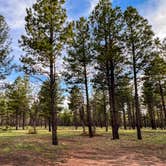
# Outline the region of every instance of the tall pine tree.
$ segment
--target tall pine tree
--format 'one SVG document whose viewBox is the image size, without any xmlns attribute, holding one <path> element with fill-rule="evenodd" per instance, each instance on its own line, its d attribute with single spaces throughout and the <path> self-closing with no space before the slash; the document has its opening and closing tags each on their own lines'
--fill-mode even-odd
<svg viewBox="0 0 166 166">
<path fill-rule="evenodd" d="M 24 70 L 28 73 L 35 74 L 39 74 L 46 75 L 49 80 L 50 108 L 52 124 L 52 145 L 58 145 L 57 130 L 57 111 L 55 105 L 55 100 L 56 92 L 55 85 L 57 73 L 56 68 L 56 61 L 58 56 L 61 55 L 62 49 L 66 40 L 68 36 L 67 33 L 70 28 L 65 28 L 66 22 L 66 11 L 63 7 L 65 0 L 37 0 L 37 1 L 32 8 L 27 9 L 27 15 L 25 19 L 26 21 L 25 29 L 26 31 L 26 35 L 23 35 L 20 42 L 23 49 L 27 54 L 20 59 L 24 64 Z"/>
<path fill-rule="evenodd" d="M 92 120 L 90 108 L 89 95 L 89 79 L 90 81 L 88 70 L 91 64 L 92 60 L 92 53 L 90 47 L 90 35 L 89 26 L 86 19 L 82 17 L 79 20 L 74 23 L 73 33 L 74 33 L 73 37 L 73 41 L 70 48 L 68 52 L 68 56 L 65 60 L 66 62 L 66 66 L 67 72 L 65 76 L 66 76 L 66 80 L 68 80 L 68 83 L 72 83 L 78 86 L 79 85 L 83 88 L 85 89 L 86 103 L 87 119 L 89 132 L 89 136 L 92 137 L 93 137 L 92 125 Z"/>
<path fill-rule="evenodd" d="M 109 94 L 109 101 L 111 114 L 112 128 L 113 139 L 119 139 L 119 135 L 118 131 L 119 127 L 118 118 L 118 110 L 116 109 L 115 90 L 117 72 L 120 71 L 121 65 L 124 61 L 122 53 L 123 44 L 122 40 L 123 28 L 123 15 L 119 7 L 113 8 L 112 9 L 112 5 L 109 0 L 100 0 L 99 2 L 92 13 L 90 17 L 92 28 L 92 37 L 94 44 L 94 49 L 96 52 L 97 58 L 98 68 L 103 75 L 105 75 L 106 80 Z"/>
<path fill-rule="evenodd" d="M 132 66 L 134 82 L 135 94 L 135 104 L 136 116 L 137 136 L 138 139 L 142 139 L 141 130 L 141 115 L 139 99 L 138 88 L 138 75 L 142 72 L 144 67 L 147 65 L 148 59 L 150 55 L 150 51 L 152 43 L 153 31 L 152 33 L 151 27 L 146 19 L 139 15 L 138 11 L 134 8 L 132 7 L 128 7 L 124 13 L 125 23 L 126 21 L 126 27 L 125 31 L 126 35 L 126 49 L 129 56 L 129 64 Z"/>
</svg>

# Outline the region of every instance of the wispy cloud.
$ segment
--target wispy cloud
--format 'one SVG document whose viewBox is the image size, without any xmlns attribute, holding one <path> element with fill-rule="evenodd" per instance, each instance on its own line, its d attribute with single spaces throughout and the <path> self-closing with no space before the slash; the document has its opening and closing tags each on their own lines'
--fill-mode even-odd
<svg viewBox="0 0 166 166">
<path fill-rule="evenodd" d="M 153 27 L 153 29 L 156 35 L 157 36 L 161 38 L 162 38 L 166 37 L 166 0 L 148 0 L 144 5 L 142 9 L 141 10 L 143 14 L 150 22 Z"/>
<path fill-rule="evenodd" d="M 12 29 L 21 29 L 24 27 L 25 21 L 24 23 L 24 18 L 26 14 L 26 10 L 25 10 L 26 8 L 31 6 L 35 0 L 5 0 L 7 1 L 3 0 L 0 0 L 0 14 L 4 15 L 5 16 L 7 21 L 9 25 Z"/>
</svg>

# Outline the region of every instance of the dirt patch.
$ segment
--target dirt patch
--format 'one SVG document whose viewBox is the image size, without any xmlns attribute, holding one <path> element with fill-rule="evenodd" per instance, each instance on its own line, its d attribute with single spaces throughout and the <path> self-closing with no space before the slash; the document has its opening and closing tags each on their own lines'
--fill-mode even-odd
<svg viewBox="0 0 166 166">
<path fill-rule="evenodd" d="M 140 145 L 132 146 L 132 144 L 125 147 L 123 144 L 114 144 L 113 140 L 109 139 L 109 144 L 107 144 L 105 138 L 101 141 L 101 138 L 95 138 L 91 139 L 83 137 L 80 147 L 78 144 L 76 149 L 74 144 L 73 145 L 68 142 L 68 145 L 71 146 L 70 150 L 66 152 L 68 153 L 67 158 L 64 159 L 65 163 L 60 163 L 57 165 L 62 166 L 88 166 L 86 165 L 93 166 L 124 166 L 144 166 L 142 165 L 149 166 L 166 166 L 166 160 L 162 158 L 159 157 L 157 153 L 157 148 L 156 146 L 152 147 L 146 145 L 146 147 Z M 160 148 L 162 147 L 158 147 L 158 151 Z M 166 146 L 164 147 L 161 148 L 166 148 Z M 111 144 L 112 141 L 112 146 Z"/>
</svg>

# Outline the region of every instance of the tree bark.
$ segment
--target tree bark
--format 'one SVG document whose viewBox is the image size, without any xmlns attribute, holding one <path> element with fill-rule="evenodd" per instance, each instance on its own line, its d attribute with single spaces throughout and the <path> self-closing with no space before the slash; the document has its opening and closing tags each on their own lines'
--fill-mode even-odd
<svg viewBox="0 0 166 166">
<path fill-rule="evenodd" d="M 89 136 L 90 138 L 93 137 L 92 124 L 92 120 L 90 108 L 89 99 L 88 85 L 87 74 L 86 64 L 84 64 L 84 79 L 85 83 L 84 81 L 85 85 L 86 97 L 86 102 L 87 114 L 88 128 L 89 132 Z"/>
<path fill-rule="evenodd" d="M 130 130 L 132 127 L 132 123 L 133 119 L 132 118 L 131 108 L 131 104 L 128 100 L 127 104 L 127 108 L 128 118 L 128 124 Z"/>
<path fill-rule="evenodd" d="M 25 112 L 24 110 L 23 112 L 22 119 L 23 117 L 22 122 L 23 123 L 22 126 L 23 131 L 25 128 L 25 121 L 26 117 Z"/>
<path fill-rule="evenodd" d="M 122 107 L 123 115 L 123 120 L 124 130 L 127 130 L 126 119 L 126 115 L 124 107 Z"/>
<path fill-rule="evenodd" d="M 106 107 L 106 99 L 105 90 L 103 90 L 103 96 L 104 110 L 104 116 L 105 124 L 106 132 L 108 132 L 108 117 Z"/>
<path fill-rule="evenodd" d="M 150 116 L 150 120 L 152 129 L 154 129 L 155 131 L 156 127 L 157 129 L 156 124 L 155 118 L 154 109 L 152 104 L 149 100 L 148 107 L 148 111 Z"/>
<path fill-rule="evenodd" d="M 54 42 L 54 33 L 53 26 L 54 26 L 51 18 L 50 25 L 50 45 L 52 46 L 52 50 L 49 51 L 51 51 L 50 54 L 50 107 L 51 117 L 52 133 L 52 144 L 54 145 L 58 145 L 57 128 L 57 110 L 55 105 L 55 101 L 56 93 L 57 93 L 55 87 L 56 80 L 55 79 L 56 74 L 55 67 L 55 57 L 53 48 Z M 52 2 L 50 2 L 51 4 L 49 5 L 52 5 Z"/>
<path fill-rule="evenodd" d="M 55 75 L 53 67 L 54 66 L 52 61 L 51 60 L 50 67 L 50 101 L 51 99 L 50 103 L 51 117 L 52 133 L 52 144 L 54 145 L 58 145 L 57 130 L 57 113 L 55 105 L 55 92 L 56 94 L 55 89 Z"/>
<path fill-rule="evenodd" d="M 137 72 L 136 63 L 135 52 L 135 48 L 134 44 L 132 44 L 132 48 L 133 60 L 133 64 L 134 80 L 135 96 L 135 103 L 136 117 L 136 121 L 137 133 L 137 137 L 140 141 L 142 139 L 141 128 L 141 115 L 139 105 L 138 89 L 137 80 Z"/>
<path fill-rule="evenodd" d="M 84 107 L 82 105 L 81 108 L 79 110 L 80 114 L 80 118 L 83 130 L 83 133 L 85 133 L 85 125 L 84 112 Z"/>
<path fill-rule="evenodd" d="M 15 125 L 17 131 L 18 129 L 18 109 L 16 109 L 16 124 Z"/>
<path fill-rule="evenodd" d="M 77 110 L 74 110 L 74 120 L 73 118 L 74 122 L 74 124 L 76 131 L 78 128 L 78 123 L 77 114 Z"/>
<path fill-rule="evenodd" d="M 111 73 L 111 98 L 112 104 L 111 102 L 112 106 L 113 120 L 113 125 L 114 131 L 113 129 L 114 134 L 113 139 L 119 139 L 119 135 L 118 130 L 119 130 L 118 117 L 118 113 L 115 107 L 115 85 L 114 70 L 114 66 L 113 62 L 114 64 L 113 60 L 110 61 Z"/>
<path fill-rule="evenodd" d="M 163 89 L 161 83 L 161 81 L 159 81 L 159 85 L 160 93 L 162 104 L 162 108 L 164 112 L 165 118 L 165 127 L 166 125 L 166 109 L 165 102 Z"/>
</svg>

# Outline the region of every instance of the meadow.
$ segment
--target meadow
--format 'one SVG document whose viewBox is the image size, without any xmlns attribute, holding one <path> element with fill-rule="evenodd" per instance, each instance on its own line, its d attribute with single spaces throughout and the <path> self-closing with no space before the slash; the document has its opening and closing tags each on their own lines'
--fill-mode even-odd
<svg viewBox="0 0 166 166">
<path fill-rule="evenodd" d="M 24 130 L 18 130 L 10 129 L 6 131 L 1 129 L 0 132 L 0 166 L 7 165 L 15 166 L 13 165 L 38 166 L 46 165 L 73 166 L 96 165 L 101 165 L 105 166 L 112 165 L 129 165 L 166 165 L 166 131 L 162 130 L 143 129 L 143 140 L 137 140 L 135 130 L 120 130 L 120 140 L 115 140 L 117 141 L 111 139 L 111 128 L 107 134 L 104 129 L 97 128 L 97 134 L 94 138 L 90 138 L 82 134 L 82 130 L 80 127 L 76 130 L 72 127 L 59 127 L 58 130 L 59 141 L 59 145 L 55 146 L 51 145 L 51 134 L 45 129 L 39 128 L 37 129 L 38 133 L 36 134 L 28 134 L 28 129 Z"/>
</svg>

